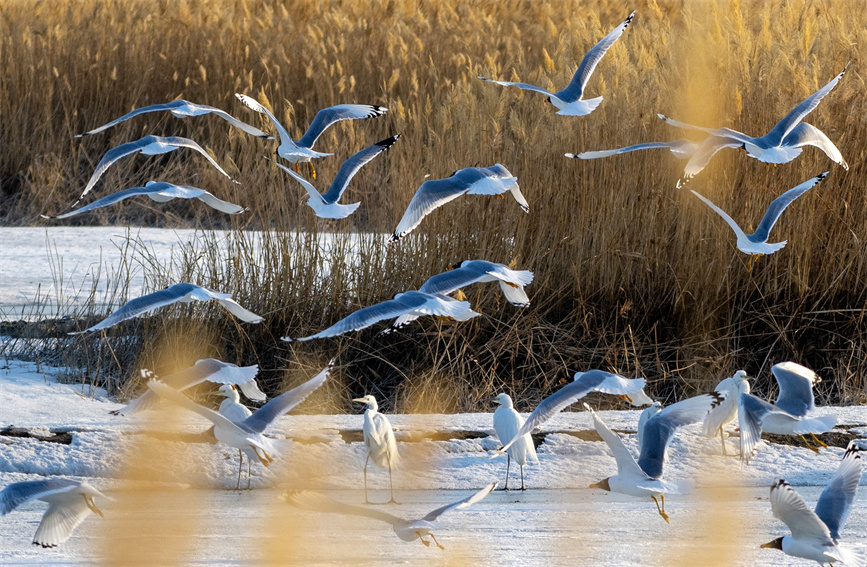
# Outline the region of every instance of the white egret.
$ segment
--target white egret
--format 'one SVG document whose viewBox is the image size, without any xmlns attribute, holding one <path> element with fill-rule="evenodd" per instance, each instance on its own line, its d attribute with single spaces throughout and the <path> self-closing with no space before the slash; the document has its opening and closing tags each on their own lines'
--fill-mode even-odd
<svg viewBox="0 0 867 567">
<path fill-rule="evenodd" d="M 490 80 L 481 76 L 479 79 L 503 86 L 514 86 L 522 89 L 541 93 L 547 96 L 550 103 L 559 109 L 557 115 L 584 116 L 590 114 L 602 102 L 603 96 L 587 100 L 583 99 L 587 82 L 601 59 L 620 37 L 634 17 L 634 11 L 628 17 L 587 52 L 569 84 L 564 90 L 553 93 L 532 84 Z"/>
<path fill-rule="evenodd" d="M 493 482 L 481 490 L 468 497 L 456 502 L 437 508 L 421 518 L 407 520 L 378 510 L 341 503 L 315 492 L 294 492 L 286 495 L 286 501 L 296 507 L 317 512 L 337 513 L 371 518 L 391 524 L 395 534 L 403 541 L 410 542 L 418 539 L 428 548 L 431 542 L 424 538 L 429 537 L 438 548 L 444 549 L 432 532 L 438 527 L 433 523 L 443 514 L 451 510 L 457 510 L 466 508 L 480 501 L 490 494 L 497 487 L 497 482 Z"/>
<path fill-rule="evenodd" d="M 6 515 L 18 507 L 34 499 L 46 501 L 49 505 L 41 520 L 33 539 L 33 545 L 40 545 L 44 548 L 54 547 L 68 540 L 75 528 L 92 512 L 104 518 L 102 511 L 96 506 L 94 498 L 98 497 L 112 500 L 84 481 L 61 479 L 46 479 L 12 483 L 0 491 L 0 516 Z"/>
<path fill-rule="evenodd" d="M 521 491 L 526 490 L 523 471 L 524 466 L 529 462 L 538 462 L 534 444 L 530 434 L 526 434 L 514 440 L 518 432 L 524 424 L 525 420 L 514 408 L 512 398 L 507 394 L 502 393 L 490 400 L 499 404 L 493 415 L 493 422 L 495 431 L 502 445 L 513 441 L 507 451 L 507 461 L 506 482 L 503 490 L 508 490 L 509 473 L 511 460 L 515 460 L 520 467 L 521 481 Z"/>
<path fill-rule="evenodd" d="M 730 377 L 723 379 L 713 390 L 722 397 L 719 403 L 713 406 L 703 422 L 703 434 L 707 437 L 714 437 L 719 434 L 722 444 L 722 455 L 727 455 L 724 430 L 725 426 L 735 420 L 737 416 L 738 399 L 741 393 L 749 394 L 750 388 L 746 371 L 738 370 Z"/>
<path fill-rule="evenodd" d="M 391 496 L 389 503 L 395 502 L 394 498 L 392 478 L 392 469 L 397 466 L 399 459 L 398 449 L 392 427 L 386 416 L 378 412 L 378 403 L 372 395 L 367 395 L 352 401 L 367 405 L 363 419 L 363 439 L 367 453 L 364 468 L 365 503 L 369 504 L 367 484 L 367 470 L 370 460 L 379 468 L 388 468 L 389 474 L 389 484 Z"/>
</svg>

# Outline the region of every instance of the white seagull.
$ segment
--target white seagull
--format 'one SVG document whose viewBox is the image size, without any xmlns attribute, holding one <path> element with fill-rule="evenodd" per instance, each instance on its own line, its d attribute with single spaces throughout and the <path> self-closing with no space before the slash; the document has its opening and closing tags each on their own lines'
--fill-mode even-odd
<svg viewBox="0 0 867 567">
<path fill-rule="evenodd" d="M 649 149 L 665 148 L 670 150 L 674 156 L 680 159 L 686 159 L 693 155 L 699 146 L 698 142 L 686 139 L 678 139 L 670 142 L 650 142 L 637 144 L 615 149 L 592 151 L 577 153 L 565 153 L 566 157 L 585 160 L 602 158 L 620 154 Z"/>
<path fill-rule="evenodd" d="M 188 303 L 194 300 L 201 301 L 216 300 L 231 313 L 236 317 L 247 323 L 258 323 L 264 321 L 262 317 L 245 309 L 232 299 L 231 295 L 215 291 L 191 283 L 176 283 L 164 289 L 129 301 L 105 319 L 93 326 L 79 332 L 71 332 L 70 335 L 80 334 L 105 329 L 131 318 L 177 302 Z"/>
<path fill-rule="evenodd" d="M 365 503 L 369 504 L 367 484 L 367 471 L 368 463 L 372 460 L 377 467 L 388 468 L 389 474 L 390 497 L 389 503 L 394 503 L 392 476 L 392 470 L 399 463 L 399 455 L 395 438 L 392 427 L 386 416 L 378 412 L 378 403 L 372 395 L 367 395 L 361 398 L 353 399 L 354 402 L 365 404 L 366 408 L 363 419 L 363 440 L 367 453 L 364 468 Z"/>
<path fill-rule="evenodd" d="M 750 393 L 750 387 L 746 371 L 738 370 L 730 377 L 723 379 L 713 390 L 723 398 L 715 404 L 705 418 L 703 425 L 703 434 L 707 437 L 720 436 L 722 444 L 722 455 L 727 455 L 724 431 L 725 426 L 735 420 L 737 416 L 738 400 L 741 393 Z"/>
<path fill-rule="evenodd" d="M 515 460 L 520 467 L 521 483 L 521 491 L 526 490 L 524 481 L 523 468 L 529 462 L 538 462 L 534 444 L 530 433 L 526 434 L 516 439 L 518 433 L 525 422 L 524 418 L 514 409 L 512 398 L 508 394 L 502 393 L 490 400 L 499 404 L 493 415 L 493 422 L 495 431 L 501 443 L 505 444 L 511 442 L 507 452 L 507 462 L 506 481 L 504 490 L 508 490 L 509 472 L 511 460 Z"/>
<path fill-rule="evenodd" d="M 255 378 L 258 373 L 258 365 L 242 367 L 210 358 L 198 360 L 193 366 L 159 378 L 164 383 L 180 391 L 201 383 L 205 381 L 223 385 L 232 385 L 240 387 L 247 397 L 258 402 L 264 402 L 266 398 L 265 394 L 258 388 Z M 128 415 L 140 412 L 151 408 L 158 403 L 159 398 L 148 389 L 143 394 L 127 403 L 123 408 L 109 412 L 114 415 Z M 143 376 L 153 374 L 149 372 Z"/>
<path fill-rule="evenodd" d="M 94 187 L 101 177 L 110 166 L 120 159 L 135 153 L 140 153 L 144 155 L 158 155 L 168 153 L 181 148 L 188 148 L 196 151 L 203 155 L 218 171 L 235 183 L 239 183 L 227 173 L 217 163 L 201 146 L 191 139 L 176 136 L 164 137 L 148 135 L 137 141 L 123 144 L 108 151 L 97 165 L 95 170 L 74 206 Z"/>
<path fill-rule="evenodd" d="M 811 434 L 817 443 L 824 445 L 814 434 L 830 431 L 836 424 L 836 416 L 810 416 L 815 409 L 813 384 L 822 380 L 812 371 L 794 362 L 785 362 L 774 365 L 771 370 L 779 386 L 779 394 L 774 405 L 747 393 L 741 393 L 738 399 L 738 416 L 740 432 L 741 460 L 748 464 L 754 455 L 763 431 L 769 433 L 787 435 L 800 435 Z"/>
<path fill-rule="evenodd" d="M 242 422 L 252 415 L 251 410 L 240 403 L 240 396 L 235 386 L 229 384 L 225 384 L 219 388 L 219 393 L 226 398 L 221 403 L 218 409 L 219 414 L 236 423 Z M 253 460 L 258 458 L 252 450 L 248 449 L 248 476 L 247 489 L 250 490 L 251 478 L 251 465 Z M 243 465 L 243 460 L 244 450 L 239 448 L 239 471 L 236 486 L 236 490 L 240 489 L 240 484 Z"/>
<path fill-rule="evenodd" d="M 142 114 L 169 110 L 176 117 L 181 118 L 204 115 L 212 113 L 228 122 L 232 125 L 251 135 L 261 138 L 272 139 L 264 132 L 235 118 L 226 112 L 216 107 L 194 103 L 180 99 L 168 103 L 151 105 L 135 109 L 121 117 L 95 129 L 75 136 L 77 138 L 97 134 L 131 118 Z"/>
<path fill-rule="evenodd" d="M 464 321 L 480 315 L 470 308 L 470 304 L 465 301 L 458 301 L 443 295 L 422 293 L 417 291 L 408 291 L 396 294 L 394 298 L 359 310 L 342 319 L 330 327 L 320 332 L 310 336 L 294 339 L 282 336 L 281 340 L 286 342 L 297 341 L 304 341 L 321 338 L 338 336 L 349 332 L 363 329 L 385 319 L 397 318 L 403 315 L 410 315 L 414 319 L 421 316 L 432 315 L 451 318 L 458 321 Z"/>
<path fill-rule="evenodd" d="M 44 219 L 63 219 L 83 213 L 88 212 L 111 205 L 129 198 L 144 195 L 156 202 L 162 203 L 170 201 L 176 198 L 185 199 L 197 199 L 214 209 L 227 214 L 236 214 L 245 211 L 244 207 L 219 199 L 209 192 L 199 188 L 183 185 L 177 185 L 167 182 L 148 181 L 144 187 L 134 187 L 118 191 L 72 211 L 55 216 L 41 215 Z"/>
<path fill-rule="evenodd" d="M 861 549 L 853 549 L 840 543 L 840 534 L 851 511 L 862 474 L 862 465 L 859 448 L 851 441 L 839 467 L 818 499 L 815 511 L 811 511 L 801 496 L 784 480 L 780 479 L 771 486 L 770 497 L 773 515 L 787 525 L 791 533 L 760 546 L 762 548 L 778 549 L 791 556 L 812 560 L 822 565 L 841 562 L 850 567 L 864 567 L 867 563 L 867 553 Z"/>
<path fill-rule="evenodd" d="M 12 483 L 0 491 L 0 516 L 6 515 L 18 507 L 32 500 L 36 499 L 49 503 L 48 508 L 45 512 L 34 536 L 33 545 L 40 545 L 44 548 L 54 547 L 68 540 L 75 528 L 92 512 L 104 518 L 103 513 L 95 504 L 94 498 L 99 497 L 112 500 L 84 481 L 61 479 L 47 479 Z"/>
<path fill-rule="evenodd" d="M 416 192 L 389 241 L 394 242 L 405 236 L 417 227 L 426 215 L 435 209 L 465 194 L 501 195 L 509 191 L 524 211 L 529 214 L 529 205 L 520 190 L 516 179 L 501 163 L 490 167 L 471 167 L 456 171 L 449 178 L 425 181 Z"/>
<path fill-rule="evenodd" d="M 532 84 L 490 80 L 484 77 L 477 78 L 503 86 L 514 86 L 526 90 L 538 92 L 547 96 L 549 102 L 559 109 L 557 115 L 584 116 L 590 114 L 602 102 L 603 96 L 587 100 L 583 99 L 587 82 L 601 59 L 620 37 L 634 17 L 634 11 L 628 17 L 587 52 L 569 84 L 564 90 L 553 93 Z"/>
<path fill-rule="evenodd" d="M 736 246 L 741 252 L 751 255 L 751 262 L 753 256 L 760 256 L 766 254 L 771 254 L 783 248 L 788 242 L 768 243 L 769 234 L 783 212 L 792 202 L 821 181 L 827 176 L 829 172 L 825 172 L 787 191 L 772 201 L 755 231 L 751 234 L 747 235 L 733 219 L 724 211 L 718 207 L 708 199 L 693 191 L 690 191 L 719 215 L 730 227 L 736 235 Z"/>
<path fill-rule="evenodd" d="M 273 398 L 242 421 L 236 422 L 211 409 L 196 403 L 175 389 L 157 380 L 153 379 L 148 382 L 148 387 L 161 397 L 167 398 L 190 411 L 198 414 L 214 424 L 214 434 L 219 441 L 238 449 L 258 460 L 267 468 L 274 460 L 273 455 L 282 451 L 288 445 L 286 440 L 272 438 L 264 435 L 265 430 L 279 417 L 283 415 L 305 400 L 309 395 L 324 383 L 332 368 L 330 365 L 313 378 L 293 389 Z"/>
<path fill-rule="evenodd" d="M 520 428 L 515 436 L 504 445 L 494 456 L 499 456 L 508 450 L 517 440 L 530 433 L 536 428 L 567 407 L 593 391 L 619 396 L 624 398 L 634 405 L 643 405 L 652 404 L 652 400 L 642 391 L 647 382 L 643 378 L 629 379 L 617 374 L 595 369 L 584 372 L 576 372 L 572 382 L 546 398 L 539 404 Z"/>
<path fill-rule="evenodd" d="M 295 492 L 286 494 L 286 501 L 297 508 L 313 511 L 366 517 L 385 522 L 391 525 L 396 535 L 403 541 L 410 542 L 418 539 L 428 548 L 432 542 L 424 538 L 428 537 L 441 549 L 445 549 L 436 539 L 432 531 L 438 528 L 434 522 L 447 511 L 464 509 L 482 500 L 496 488 L 497 483 L 493 482 L 474 494 L 461 500 L 436 509 L 419 519 L 413 519 L 407 520 L 382 511 L 363 507 L 340 503 L 316 492 Z"/>
<path fill-rule="evenodd" d="M 360 203 L 344 205 L 337 202 L 342 196 L 351 180 L 363 166 L 388 149 L 399 139 L 400 135 L 398 134 L 368 147 L 358 152 L 343 162 L 328 191 L 321 195 L 311 183 L 290 169 L 278 163 L 273 162 L 299 182 L 309 194 L 308 204 L 319 218 L 340 219 L 348 217 L 359 207 Z"/>
<path fill-rule="evenodd" d="M 649 406 L 643 410 L 639 417 L 636 434 L 637 438 L 637 442 L 639 449 L 642 445 L 643 437 L 643 432 L 646 422 L 652 417 L 662 411 L 663 405 L 660 401 L 656 400 Z"/>
<path fill-rule="evenodd" d="M 678 128 L 704 132 L 710 134 L 699 146 L 685 166 L 683 177 L 678 186 L 700 172 L 717 152 L 724 148 L 743 148 L 749 156 L 766 163 L 779 164 L 790 162 L 801 154 L 803 146 L 811 145 L 820 149 L 833 161 L 848 170 L 848 165 L 839 150 L 829 138 L 819 129 L 802 121 L 836 85 L 846 72 L 846 68 L 827 84 L 798 105 L 766 134 L 759 137 L 753 137 L 738 131 L 727 128 L 712 129 L 695 126 L 674 120 L 661 114 L 657 116 L 668 124 Z"/>
<path fill-rule="evenodd" d="M 612 432 L 586 403 L 585 408 L 591 412 L 596 430 L 609 447 L 617 463 L 618 474 L 591 485 L 590 488 L 597 488 L 643 498 L 650 496 L 656 504 L 659 514 L 669 523 L 669 517 L 665 511 L 665 494 L 684 494 L 690 487 L 689 483 L 673 482 L 662 480 L 665 455 L 670 441 L 680 427 L 701 421 L 709 410 L 717 395 L 711 394 L 693 397 L 671 405 L 649 418 L 643 427 L 639 458 L 637 462 L 616 433 Z"/>
<path fill-rule="evenodd" d="M 381 116 L 389 110 L 383 107 L 374 105 L 342 104 L 323 109 L 319 111 L 303 136 L 298 141 L 294 141 L 287 131 L 270 110 L 251 97 L 241 94 L 236 94 L 237 98 L 252 110 L 266 115 L 274 125 L 280 137 L 280 144 L 276 151 L 278 156 L 292 163 L 310 162 L 311 159 L 330 156 L 334 154 L 314 151 L 312 147 L 320 135 L 328 128 L 339 121 L 348 120 L 366 119 Z"/>
</svg>

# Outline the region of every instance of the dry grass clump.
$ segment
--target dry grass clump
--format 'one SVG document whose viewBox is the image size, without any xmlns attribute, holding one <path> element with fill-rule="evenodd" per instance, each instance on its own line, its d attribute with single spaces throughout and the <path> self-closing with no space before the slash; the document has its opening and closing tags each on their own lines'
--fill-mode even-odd
<svg viewBox="0 0 867 567">
<path fill-rule="evenodd" d="M 575 370 L 600 366 L 647 377 L 662 398 L 692 394 L 740 368 L 759 376 L 758 391 L 770 389 L 770 364 L 791 358 L 820 371 L 827 401 L 863 401 L 865 332 L 862 316 L 867 278 L 864 178 L 865 84 L 858 47 L 867 41 L 867 16 L 839 2 L 638 2 L 636 19 L 595 71 L 587 95 L 606 99 L 588 118 L 560 117 L 542 96 L 481 82 L 475 76 L 527 81 L 556 90 L 565 86 L 585 52 L 632 9 L 612 2 L 312 1 L 272 2 L 0 2 L 0 144 L 0 220 L 10 224 L 36 223 L 38 214 L 68 209 L 107 149 L 150 133 L 195 138 L 242 184 L 234 186 L 192 154 L 129 158 L 111 168 L 94 191 L 94 197 L 155 178 L 195 185 L 251 209 L 230 219 L 189 203 L 153 204 L 131 201 L 70 222 L 230 228 L 232 242 L 225 254 L 206 237 L 169 266 L 153 266 L 153 287 L 186 280 L 231 292 L 247 307 L 266 316 L 266 325 L 240 327 L 211 307 L 181 307 L 133 324 L 136 339 L 77 339 L 75 350 L 93 368 L 125 376 L 149 362 L 150 346 L 172 325 L 197 325 L 203 353 L 261 365 L 274 385 L 295 358 L 327 361 L 335 352 L 345 367 L 346 398 L 370 390 L 398 405 L 434 391 L 448 409 L 469 410 L 500 389 L 532 404 Z M 764 133 L 801 100 L 831 79 L 849 62 L 849 73 L 808 119 L 836 142 L 851 167 L 848 173 L 811 147 L 792 163 L 772 168 L 733 150 L 721 152 L 692 184 L 749 229 L 774 196 L 825 170 L 833 174 L 787 210 L 773 234 L 790 245 L 748 270 L 727 226 L 692 195 L 674 188 L 682 164 L 663 150 L 585 162 L 563 158 L 563 154 L 683 136 L 654 117 L 657 111 L 687 122 Z M 386 117 L 337 125 L 325 133 L 316 148 L 336 154 L 315 164 L 324 190 L 344 158 L 369 144 L 399 132 L 402 140 L 359 173 L 343 200 L 363 203 L 357 214 L 342 222 L 315 219 L 300 186 L 264 159 L 277 144 L 250 138 L 211 116 L 181 120 L 167 115 L 147 114 L 83 141 L 72 138 L 136 107 L 181 97 L 219 107 L 257 126 L 264 122 L 234 99 L 234 92 L 248 93 L 270 106 L 296 136 L 320 108 L 345 101 L 388 106 Z M 467 293 L 484 317 L 452 328 L 426 321 L 383 338 L 370 331 L 338 340 L 287 346 L 274 339 L 313 333 L 353 310 L 413 287 L 457 261 L 474 258 L 511 262 L 535 272 L 530 309 L 516 311 L 486 286 Z M 462 167 L 498 163 L 516 173 L 532 210 L 527 216 L 511 201 L 469 196 L 437 211 L 401 243 L 385 248 L 381 234 L 391 232 L 425 175 L 441 178 Z M 319 244 L 325 233 L 336 233 L 330 246 Z"/>
</svg>

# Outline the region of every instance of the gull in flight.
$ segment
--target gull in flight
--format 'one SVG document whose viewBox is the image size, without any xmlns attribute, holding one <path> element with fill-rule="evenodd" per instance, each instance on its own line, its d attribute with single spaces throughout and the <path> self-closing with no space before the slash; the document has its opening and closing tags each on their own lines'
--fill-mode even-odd
<svg viewBox="0 0 867 567">
<path fill-rule="evenodd" d="M 590 488 L 597 488 L 643 498 L 650 496 L 656 504 L 659 514 L 669 523 L 669 517 L 665 511 L 665 494 L 683 494 L 690 488 L 689 483 L 671 482 L 662 479 L 665 456 L 670 441 L 680 427 L 701 421 L 709 411 L 712 403 L 719 397 L 715 394 L 692 397 L 671 405 L 649 418 L 644 425 L 641 437 L 640 454 L 637 462 L 616 433 L 612 432 L 586 403 L 585 408 L 591 412 L 596 430 L 609 447 L 616 461 L 618 472 L 613 476 L 591 485 Z"/>
<path fill-rule="evenodd" d="M 145 195 L 155 202 L 164 203 L 176 198 L 185 199 L 198 199 L 215 210 L 228 214 L 235 214 L 243 212 L 245 208 L 219 199 L 207 191 L 195 187 L 162 182 L 148 181 L 144 187 L 134 187 L 118 191 L 72 211 L 55 216 L 41 215 L 44 219 L 63 219 L 108 206 L 132 197 Z"/>
<path fill-rule="evenodd" d="M 197 361 L 193 366 L 159 378 L 164 383 L 180 391 L 206 381 L 217 384 L 238 386 L 248 398 L 263 403 L 266 399 L 265 394 L 260 390 L 255 380 L 258 370 L 258 365 L 242 367 L 210 358 Z M 140 412 L 154 407 L 158 402 L 159 398 L 148 389 L 140 396 L 129 402 L 122 408 L 109 412 L 114 415 L 128 415 Z"/>
<path fill-rule="evenodd" d="M 750 388 L 746 371 L 738 370 L 730 377 L 724 379 L 714 388 L 714 392 L 720 395 L 720 402 L 714 404 L 703 422 L 703 434 L 707 437 L 714 437 L 719 434 L 722 444 L 722 455 L 727 455 L 724 430 L 725 426 L 735 420 L 737 416 L 738 399 L 741 393 L 749 394 Z"/>
<path fill-rule="evenodd" d="M 529 213 L 529 205 L 520 190 L 516 179 L 501 163 L 490 167 L 471 167 L 456 171 L 449 178 L 425 181 L 414 195 L 402 218 L 388 242 L 394 242 L 405 236 L 417 227 L 426 215 L 435 209 L 465 194 L 496 195 L 500 196 L 509 190 L 524 212 Z"/>
<path fill-rule="evenodd" d="M 394 298 L 359 310 L 342 319 L 330 327 L 320 332 L 310 336 L 294 339 L 282 336 L 281 340 L 286 342 L 297 341 L 304 341 L 321 338 L 332 337 L 363 329 L 380 321 L 399 317 L 403 315 L 410 315 L 414 319 L 421 316 L 432 315 L 450 318 L 459 321 L 464 321 L 480 315 L 470 308 L 470 304 L 465 301 L 458 301 L 444 295 L 423 293 L 416 291 L 395 294 Z"/>
<path fill-rule="evenodd" d="M 643 391 L 647 381 L 643 378 L 629 379 L 617 374 L 594 369 L 586 372 L 576 372 L 573 381 L 545 399 L 540 403 L 513 437 L 494 456 L 502 455 L 518 440 L 528 434 L 568 406 L 590 393 L 595 391 L 607 394 L 616 395 L 628 400 L 633 405 L 646 405 L 654 403 Z"/>
<path fill-rule="evenodd" d="M 274 125 L 280 137 L 280 144 L 275 152 L 278 156 L 294 164 L 305 162 L 309 163 L 312 159 L 326 157 L 334 154 L 314 151 L 312 147 L 321 134 L 328 128 L 339 121 L 348 120 L 366 119 L 380 116 L 386 113 L 389 109 L 374 105 L 344 104 L 329 107 L 318 111 L 312 122 L 303 136 L 295 142 L 287 131 L 270 110 L 251 97 L 241 94 L 235 94 L 241 102 L 254 111 L 266 115 Z M 315 179 L 315 169 L 313 169 L 313 178 Z"/>
<path fill-rule="evenodd" d="M 108 328 L 126 320 L 162 307 L 179 302 L 188 303 L 194 300 L 201 301 L 216 300 L 231 313 L 236 317 L 247 323 L 258 323 L 264 321 L 262 317 L 245 309 L 232 299 L 231 295 L 215 291 L 191 283 L 176 283 L 164 289 L 129 301 L 105 319 L 93 326 L 82 331 L 68 333 L 72 335 L 86 333 Z"/>
<path fill-rule="evenodd" d="M 519 437 L 518 433 L 525 422 L 524 418 L 514 409 L 512 398 L 507 394 L 501 393 L 490 400 L 498 404 L 493 416 L 494 429 L 501 443 L 510 445 L 507 451 L 507 461 L 506 482 L 503 490 L 508 490 L 509 472 L 511 460 L 515 460 L 520 467 L 521 483 L 521 491 L 526 490 L 524 481 L 523 468 L 529 462 L 539 463 L 532 438 L 529 433 Z"/>
<path fill-rule="evenodd" d="M 685 167 L 683 177 L 678 183 L 678 187 L 700 172 L 717 152 L 724 148 L 743 148 L 749 156 L 766 163 L 779 164 L 790 162 L 801 154 L 803 146 L 811 145 L 820 149 L 833 161 L 848 170 L 848 165 L 837 147 L 822 131 L 808 123 L 802 121 L 836 85 L 846 72 L 846 68 L 827 84 L 798 105 L 766 134 L 759 137 L 752 137 L 741 132 L 727 128 L 712 129 L 695 126 L 674 120 L 660 114 L 659 118 L 672 126 L 682 129 L 705 132 L 709 135 L 694 152 Z"/>
<path fill-rule="evenodd" d="M 836 424 L 836 416 L 809 416 L 816 409 L 812 386 L 821 380 L 813 371 L 793 362 L 784 362 L 774 365 L 771 370 L 779 386 L 779 393 L 774 405 L 748 393 L 741 393 L 738 399 L 738 417 L 740 432 L 740 452 L 741 460 L 748 464 L 755 453 L 763 431 L 769 433 L 785 435 L 799 435 L 811 450 L 818 452 L 818 449 L 811 447 L 803 436 L 809 433 L 818 444 L 826 446 L 814 434 L 830 431 Z"/>
<path fill-rule="evenodd" d="M 547 96 L 549 102 L 559 109 L 557 115 L 584 116 L 590 114 L 602 102 L 603 96 L 587 100 L 583 99 L 587 82 L 602 58 L 620 37 L 634 17 L 634 11 L 628 17 L 587 52 L 569 84 L 564 90 L 552 93 L 540 87 L 531 84 L 500 81 L 479 77 L 479 79 L 503 86 L 513 86 L 526 90 L 538 92 Z"/>
<path fill-rule="evenodd" d="M 464 509 L 480 501 L 489 495 L 496 487 L 498 483 L 494 482 L 474 494 L 462 500 L 437 508 L 421 518 L 407 520 L 379 510 L 346 504 L 335 501 L 319 493 L 305 491 L 288 493 L 285 498 L 288 503 L 300 509 L 313 511 L 366 517 L 385 522 L 391 525 L 396 535 L 403 541 L 410 542 L 418 539 L 428 548 L 432 542 L 441 549 L 445 549 L 436 539 L 432 531 L 438 528 L 434 523 L 441 515 L 449 511 Z M 430 536 L 430 540 L 424 539 Z"/>
<path fill-rule="evenodd" d="M 818 499 L 815 510 L 811 511 L 801 496 L 785 480 L 779 479 L 770 487 L 770 498 L 773 515 L 784 523 L 789 529 L 792 535 L 782 536 L 759 547 L 763 548 L 778 549 L 791 556 L 812 560 L 822 565 L 841 562 L 851 567 L 864 567 L 867 563 L 867 554 L 864 550 L 851 548 L 840 543 L 840 533 L 849 517 L 862 475 L 862 464 L 859 449 L 854 442 L 850 442 L 839 467 Z"/>
<path fill-rule="evenodd" d="M 32 500 L 40 500 L 49 504 L 36 532 L 32 543 L 47 548 L 54 547 L 68 540 L 77 526 L 92 512 L 104 518 L 103 513 L 95 504 L 94 498 L 99 497 L 112 500 L 84 481 L 61 479 L 46 479 L 12 483 L 0 491 L 0 516 L 6 515 L 22 505 Z"/>
<path fill-rule="evenodd" d="M 262 131 L 235 118 L 226 112 L 218 108 L 194 103 L 180 99 L 168 103 L 151 105 L 135 109 L 121 117 L 95 129 L 75 136 L 77 138 L 97 134 L 118 124 L 136 116 L 147 113 L 164 111 L 168 110 L 176 117 L 181 118 L 213 114 L 225 120 L 234 126 L 249 134 L 260 138 L 273 139 Z"/>
<path fill-rule="evenodd" d="M 368 463 L 372 460 L 377 467 L 389 469 L 389 482 L 391 497 L 388 503 L 394 503 L 392 476 L 392 469 L 398 464 L 399 456 L 395 437 L 390 423 L 386 416 L 378 412 L 378 403 L 372 395 L 367 395 L 352 401 L 367 405 L 363 420 L 363 440 L 367 453 L 364 470 L 365 503 L 369 505 L 367 482 L 367 471 Z"/>
<path fill-rule="evenodd" d="M 578 153 L 565 153 L 566 157 L 585 160 L 602 158 L 614 155 L 649 149 L 665 148 L 670 150 L 674 156 L 680 159 L 686 159 L 693 155 L 699 146 L 697 142 L 686 139 L 679 139 L 669 142 L 652 142 L 642 143 L 616 149 L 608 150 L 591 151 Z"/>
<path fill-rule="evenodd" d="M 219 165 L 201 146 L 191 139 L 176 136 L 164 137 L 148 135 L 137 141 L 123 144 L 108 151 L 97 165 L 95 170 L 74 206 L 94 187 L 101 177 L 110 166 L 120 159 L 135 153 L 140 153 L 144 155 L 158 155 L 168 153 L 181 148 L 188 148 L 196 151 L 203 155 L 218 171 L 235 183 L 239 183 L 230 177 Z"/>
<path fill-rule="evenodd" d="M 156 379 L 148 380 L 148 387 L 161 397 L 167 398 L 188 410 L 198 414 L 214 424 L 214 434 L 219 441 L 244 452 L 250 458 L 258 460 L 267 468 L 274 460 L 273 455 L 282 451 L 287 446 L 288 440 L 270 438 L 264 435 L 265 430 L 279 417 L 285 414 L 302 402 L 314 391 L 324 383 L 332 368 L 331 364 L 313 378 L 293 389 L 273 398 L 242 421 L 235 421 L 211 409 L 198 404 L 175 389 Z"/>
<path fill-rule="evenodd" d="M 751 269 L 753 258 L 766 254 L 771 254 L 781 249 L 786 245 L 787 241 L 772 243 L 768 242 L 770 232 L 784 211 L 791 203 L 825 178 L 829 172 L 825 172 L 787 191 L 772 201 L 755 231 L 751 234 L 747 235 L 733 219 L 725 212 L 708 199 L 692 190 L 690 191 L 720 216 L 730 227 L 736 235 L 736 246 L 742 252 L 751 256 L 749 267 Z"/>
<path fill-rule="evenodd" d="M 299 182 L 309 194 L 308 204 L 319 218 L 340 219 L 348 217 L 359 207 L 360 203 L 344 205 L 337 202 L 342 196 L 351 180 L 363 166 L 388 149 L 399 139 L 400 135 L 398 134 L 368 147 L 358 152 L 343 162 L 328 191 L 321 195 L 311 183 L 304 179 L 301 175 L 278 163 L 273 162 Z"/>
</svg>

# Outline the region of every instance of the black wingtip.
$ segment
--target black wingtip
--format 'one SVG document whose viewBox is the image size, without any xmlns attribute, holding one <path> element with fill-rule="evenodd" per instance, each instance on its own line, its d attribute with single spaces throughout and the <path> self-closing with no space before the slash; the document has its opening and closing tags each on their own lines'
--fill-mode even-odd
<svg viewBox="0 0 867 567">
<path fill-rule="evenodd" d="M 375 145 L 382 147 L 386 149 L 390 148 L 401 136 L 401 134 L 397 134 L 393 136 L 376 143 Z"/>
<path fill-rule="evenodd" d="M 380 116 L 388 112 L 388 108 L 376 105 L 369 105 L 371 110 L 371 117 Z"/>
<path fill-rule="evenodd" d="M 631 22 L 633 19 L 635 15 L 635 11 L 634 11 L 624 20 L 623 25 L 628 26 Z"/>
<path fill-rule="evenodd" d="M 401 235 L 398 235 L 395 231 L 390 237 L 388 241 L 389 244 L 396 242 L 401 239 Z"/>
</svg>

